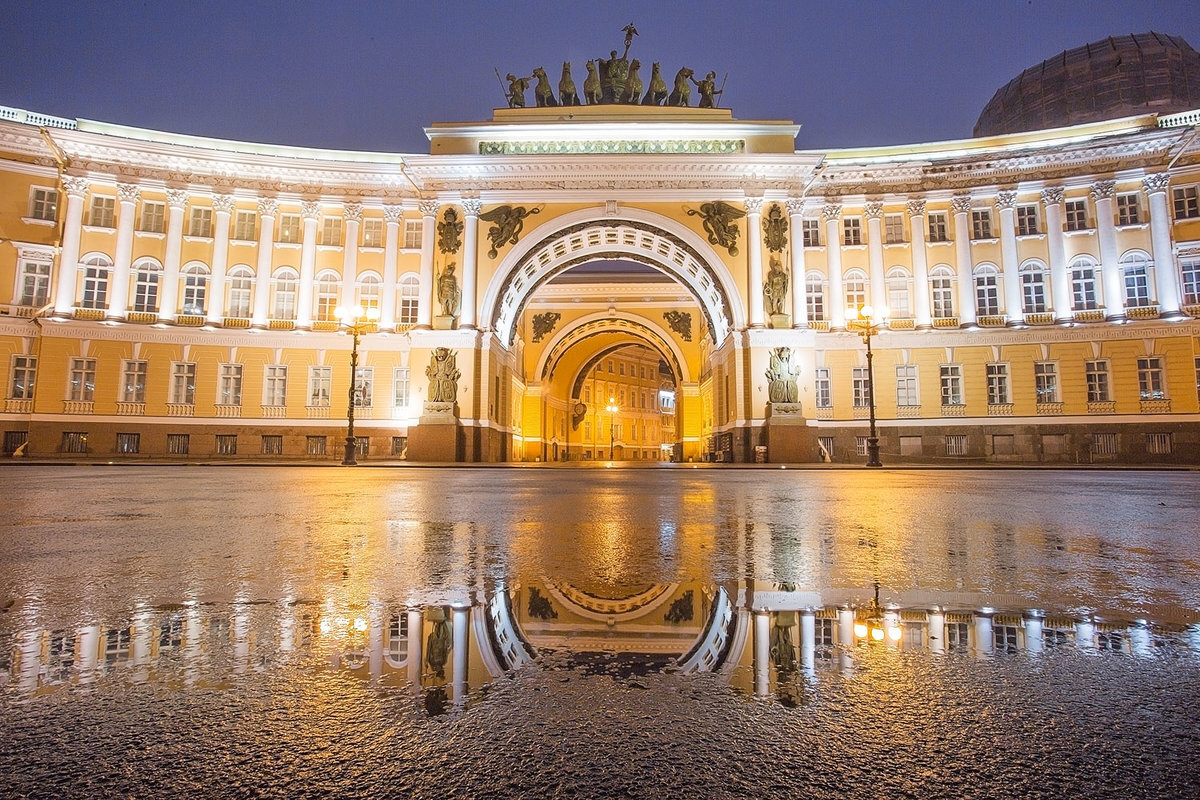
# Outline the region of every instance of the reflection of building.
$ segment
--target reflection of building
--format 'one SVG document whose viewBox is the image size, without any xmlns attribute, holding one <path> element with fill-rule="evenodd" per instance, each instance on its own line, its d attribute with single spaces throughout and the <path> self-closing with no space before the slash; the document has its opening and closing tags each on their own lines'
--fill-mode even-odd
<svg viewBox="0 0 1200 800">
<path fill-rule="evenodd" d="M 356 419 L 368 456 L 397 456 L 407 447 L 446 461 L 552 460 L 599 449 L 575 430 L 604 405 L 581 397 L 599 355 L 636 344 L 666 365 L 675 393 L 675 428 L 659 437 L 681 458 L 746 461 L 763 445 L 773 461 L 858 460 L 866 438 L 866 366 L 860 340 L 845 330 L 847 304 L 890 308 L 889 328 L 876 339 L 875 379 L 883 461 L 1199 461 L 1200 147 L 1196 113 L 1161 114 L 1150 102 L 1122 119 L 1046 119 L 1038 130 L 932 144 L 796 152 L 791 121 L 737 121 L 728 109 L 581 106 L 568 115 L 540 108 L 498 109 L 488 122 L 431 126 L 430 154 L 384 155 L 221 141 L 4 109 L 0 116 L 0 224 L 0 363 L 5 363 L 4 450 L 38 456 L 335 458 L 351 382 L 348 337 L 337 334 L 336 306 L 358 304 L 379 310 L 378 330 L 362 341 Z M 800 402 L 775 440 L 764 371 L 777 347 L 792 348 L 799 368 Z M 427 366 L 436 347 L 457 352 L 457 397 L 428 416 Z M 776 260 L 788 276 L 781 314 L 766 314 L 763 277 Z M 435 314 L 436 284 L 454 263 L 459 316 Z M 622 437 L 628 458 L 652 459 L 658 445 L 649 433 L 643 441 Z M 447 211 L 463 234 L 446 237 Z"/>
</svg>

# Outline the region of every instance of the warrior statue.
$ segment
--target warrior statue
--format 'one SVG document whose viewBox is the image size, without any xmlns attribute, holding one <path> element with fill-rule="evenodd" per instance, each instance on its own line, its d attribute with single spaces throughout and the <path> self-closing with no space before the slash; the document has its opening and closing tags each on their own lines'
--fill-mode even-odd
<svg viewBox="0 0 1200 800">
<path fill-rule="evenodd" d="M 455 266 L 454 262 L 450 262 L 438 278 L 437 283 L 438 298 L 442 308 L 442 315 L 449 317 L 457 316 L 461 297 L 461 292 L 454 274 Z"/>
<path fill-rule="evenodd" d="M 526 105 L 525 94 L 532 77 L 518 77 L 511 73 L 509 73 L 505 76 L 509 83 L 508 95 L 508 103 L 510 108 L 524 108 Z"/>
<path fill-rule="evenodd" d="M 764 299 L 768 314 L 772 316 L 785 314 L 784 305 L 789 279 L 787 272 L 782 269 L 779 257 L 773 253 L 770 258 L 770 268 L 764 286 Z"/>
<path fill-rule="evenodd" d="M 723 90 L 717 90 L 715 84 L 715 72 L 709 71 L 702 80 L 696 81 L 692 77 L 692 82 L 697 86 L 700 96 L 698 107 L 703 108 L 713 108 L 714 104 L 715 96 L 721 94 Z"/>
<path fill-rule="evenodd" d="M 456 401 L 457 389 L 457 381 L 462 376 L 456 366 L 456 355 L 453 350 L 443 347 L 434 348 L 430 363 L 427 367 L 426 374 L 430 381 L 428 398 L 429 402 L 445 402 L 452 403 Z"/>
</svg>

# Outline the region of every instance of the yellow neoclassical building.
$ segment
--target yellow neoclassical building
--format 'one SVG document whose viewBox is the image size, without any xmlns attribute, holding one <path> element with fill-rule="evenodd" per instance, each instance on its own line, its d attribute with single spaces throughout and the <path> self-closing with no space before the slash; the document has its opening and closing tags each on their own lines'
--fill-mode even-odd
<svg viewBox="0 0 1200 800">
<path fill-rule="evenodd" d="M 431 125 L 429 154 L 349 152 L 218 140 L 0 108 L 0 363 L 6 367 L 1 422 L 4 453 L 41 458 L 342 459 L 351 403 L 358 457 L 471 462 L 579 460 L 861 462 L 866 456 L 873 406 L 883 463 L 1059 462 L 1200 463 L 1200 113 L 1143 114 L 1055 128 L 925 144 L 812 152 L 795 150 L 798 124 L 737 119 L 729 109 L 598 104 L 495 109 L 488 121 Z M 359 337 L 348 336 L 337 310 L 362 308 Z"/>
</svg>

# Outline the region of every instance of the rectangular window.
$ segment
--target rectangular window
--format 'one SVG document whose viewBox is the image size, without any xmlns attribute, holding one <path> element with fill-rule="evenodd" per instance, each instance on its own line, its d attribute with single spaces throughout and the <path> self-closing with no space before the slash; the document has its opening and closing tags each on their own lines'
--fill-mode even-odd
<svg viewBox="0 0 1200 800">
<path fill-rule="evenodd" d="M 255 211 L 251 210 L 237 210 L 235 218 L 234 235 L 234 239 L 245 241 L 255 241 L 256 219 L 257 215 Z"/>
<path fill-rule="evenodd" d="M 948 218 L 946 212 L 929 212 L 928 217 L 929 242 L 937 243 L 949 241 L 948 232 Z"/>
<path fill-rule="evenodd" d="M 834 453 L 834 439 L 831 435 L 826 437 L 818 437 L 818 449 L 823 460 L 827 461 L 831 461 Z"/>
<path fill-rule="evenodd" d="M 1077 199 L 1065 201 L 1065 227 L 1067 231 L 1078 231 L 1087 230 L 1089 227 L 1087 215 L 1087 203 L 1086 199 Z"/>
<path fill-rule="evenodd" d="M 861 245 L 862 241 L 861 218 L 852 216 L 843 218 L 843 244 L 849 246 Z"/>
<path fill-rule="evenodd" d="M 820 221 L 815 219 L 802 219 L 802 225 L 803 247 L 820 247 Z"/>
<path fill-rule="evenodd" d="M 1117 222 L 1118 226 L 1133 225 L 1140 224 L 1142 220 L 1140 212 L 1140 206 L 1138 194 L 1135 193 L 1117 194 L 1116 202 L 1118 215 Z"/>
<path fill-rule="evenodd" d="M 1035 362 L 1034 367 L 1035 389 L 1037 402 L 1044 403 L 1055 403 L 1060 402 L 1059 387 L 1057 376 L 1057 364 L 1053 362 Z"/>
<path fill-rule="evenodd" d="M 122 379 L 121 402 L 132 403 L 144 403 L 148 362 L 143 360 L 131 360 L 124 362 Z"/>
<path fill-rule="evenodd" d="M 967 435 L 946 435 L 945 440 L 946 456 L 967 456 Z"/>
<path fill-rule="evenodd" d="M 856 436 L 856 456 L 864 456 L 868 455 L 867 448 L 867 437 L 863 436 Z"/>
<path fill-rule="evenodd" d="M 404 226 L 403 249 L 418 250 L 422 247 L 423 227 L 423 220 L 405 220 Z"/>
<path fill-rule="evenodd" d="M 1091 450 L 1092 455 L 1111 456 L 1116 456 L 1118 452 L 1118 434 L 1114 433 L 1096 433 L 1092 435 Z"/>
<path fill-rule="evenodd" d="M 165 228 L 165 203 L 153 201 L 143 201 L 141 208 L 141 215 L 139 225 L 140 231 L 155 233 L 163 233 Z"/>
<path fill-rule="evenodd" d="M 993 238 L 991 214 L 990 209 L 979 209 L 971 211 L 972 231 L 972 239 L 976 240 Z"/>
<path fill-rule="evenodd" d="M 1011 402 L 1009 384 L 1009 372 L 1007 363 L 988 363 L 986 367 L 987 389 L 987 401 L 989 405 L 1003 405 Z"/>
<path fill-rule="evenodd" d="M 408 367 L 394 368 L 394 379 L 393 383 L 394 391 L 394 408 L 398 410 L 407 408 L 409 404 L 410 380 L 410 371 Z"/>
<path fill-rule="evenodd" d="M 283 439 L 282 435 L 262 435 L 262 454 L 267 455 L 283 455 Z"/>
<path fill-rule="evenodd" d="M 360 367 L 356 369 L 354 388 L 354 405 L 358 408 L 371 408 L 373 400 L 373 367 Z"/>
<path fill-rule="evenodd" d="M 1046 313 L 1045 273 L 1039 269 L 1030 269 L 1021 272 L 1023 308 L 1024 313 Z"/>
<path fill-rule="evenodd" d="M 156 313 L 158 309 L 158 298 L 160 278 L 159 272 L 144 264 L 142 267 L 137 269 L 134 275 L 134 293 L 133 310 L 142 313 Z"/>
<path fill-rule="evenodd" d="M 279 215 L 279 242 L 295 244 L 300 242 L 301 230 L 301 218 L 299 214 L 289 213 L 283 213 Z"/>
<path fill-rule="evenodd" d="M 1155 400 L 1166 399 L 1162 359 L 1158 357 L 1137 358 L 1140 399 L 1145 400 Z"/>
<path fill-rule="evenodd" d="M 392 443 L 391 448 L 391 456 L 399 458 L 406 457 L 407 443 L 407 436 L 393 436 L 391 439 Z"/>
<path fill-rule="evenodd" d="M 1017 236 L 1030 236 L 1039 234 L 1038 213 L 1037 205 L 1020 205 L 1016 209 Z"/>
<path fill-rule="evenodd" d="M 264 406 L 281 407 L 286 405 L 287 371 L 287 365 L 273 364 L 265 367 L 263 403 Z"/>
<path fill-rule="evenodd" d="M 953 279 L 949 277 L 936 277 L 930 281 L 933 303 L 933 317 L 941 319 L 949 318 L 954 316 L 953 303 Z"/>
<path fill-rule="evenodd" d="M 339 217 L 326 217 L 323 221 L 322 231 L 319 244 L 326 246 L 340 246 L 342 237 L 342 219 Z"/>
<path fill-rule="evenodd" d="M 136 454 L 140 452 L 140 433 L 116 433 L 116 452 L 122 454 Z"/>
<path fill-rule="evenodd" d="M 1187 306 L 1200 304 L 1200 258 L 1180 259 L 1180 264 L 1184 302 Z"/>
<path fill-rule="evenodd" d="M 823 283 L 819 276 L 812 276 L 806 282 L 806 303 L 808 316 L 809 320 L 816 321 L 824 320 L 824 288 Z"/>
<path fill-rule="evenodd" d="M 963 405 L 961 365 L 951 364 L 940 366 L 941 397 L 942 406 Z"/>
<path fill-rule="evenodd" d="M 9 430 L 4 432 L 2 452 L 6 454 L 12 454 L 28 441 L 28 431 L 17 431 Z"/>
<path fill-rule="evenodd" d="M 89 218 L 90 225 L 94 227 L 109 228 L 115 227 L 115 198 L 111 197 L 97 196 L 92 198 L 91 210 Z"/>
<path fill-rule="evenodd" d="M 1174 214 L 1176 219 L 1195 218 L 1200 217 L 1200 199 L 1196 185 L 1190 186 L 1178 187 L 1173 190 L 1173 198 Z"/>
<path fill-rule="evenodd" d="M 20 294 L 19 301 L 20 305 L 37 309 L 47 305 L 50 282 L 50 274 L 51 264 L 47 262 L 30 260 L 21 260 L 20 265 Z"/>
<path fill-rule="evenodd" d="M 330 407 L 330 396 L 332 367 L 326 366 L 314 366 L 309 368 L 308 396 L 307 403 L 308 407 Z"/>
<path fill-rule="evenodd" d="M 172 364 L 172 377 L 170 391 L 170 403 L 175 404 L 190 405 L 194 404 L 196 369 L 196 364 L 191 362 L 181 362 Z"/>
<path fill-rule="evenodd" d="M 242 379 L 242 364 L 221 364 L 219 368 L 219 382 L 218 405 L 241 406 Z"/>
<path fill-rule="evenodd" d="M 34 396 L 37 360 L 35 356 L 29 355 L 17 355 L 12 357 L 11 368 L 11 378 L 9 386 L 9 398 L 16 400 L 32 400 Z"/>
<path fill-rule="evenodd" d="M 1085 361 L 1085 372 L 1088 402 L 1109 402 L 1112 398 L 1111 393 L 1108 361 L 1103 360 Z"/>
<path fill-rule="evenodd" d="M 993 632 L 994 652 L 1001 653 L 1015 654 L 1017 651 L 1018 629 L 1016 625 L 994 625 Z"/>
<path fill-rule="evenodd" d="M 219 455 L 237 455 L 237 434 L 218 434 L 216 437 L 216 453 Z"/>
<path fill-rule="evenodd" d="M 977 313 L 981 316 L 999 315 L 1000 311 L 998 275 L 993 272 L 977 274 L 974 280 L 975 285 Z"/>
<path fill-rule="evenodd" d="M 87 447 L 88 432 L 72 432 L 68 431 L 62 433 L 61 446 L 61 452 L 81 454 L 88 452 Z"/>
<path fill-rule="evenodd" d="M 829 368 L 817 368 L 814 373 L 815 387 L 815 403 L 817 408 L 832 408 L 832 395 L 830 371 Z"/>
<path fill-rule="evenodd" d="M 96 371 L 96 360 L 85 358 L 72 358 L 70 362 L 68 396 L 68 401 L 78 401 L 89 402 L 94 400 L 94 387 Z"/>
<path fill-rule="evenodd" d="M 312 456 L 325 456 L 327 453 L 327 436 L 306 436 L 306 454 Z"/>
<path fill-rule="evenodd" d="M 212 208 L 197 207 L 191 210 L 189 229 L 189 236 L 195 237 L 208 238 L 212 236 Z"/>
<path fill-rule="evenodd" d="M 887 214 L 885 217 L 885 242 L 888 244 L 898 244 L 904 242 L 904 220 L 902 214 Z"/>
<path fill-rule="evenodd" d="M 363 221 L 362 234 L 362 247 L 376 248 L 383 247 L 384 221 L 380 219 L 367 219 Z"/>
<path fill-rule="evenodd" d="M 913 364 L 904 364 L 896 366 L 896 379 L 897 405 L 901 407 L 914 407 L 920 405 L 918 385 L 918 367 Z"/>
<path fill-rule="evenodd" d="M 167 453 L 173 455 L 187 455 L 190 451 L 190 434 L 167 434 Z"/>
<path fill-rule="evenodd" d="M 868 378 L 868 370 L 864 367 L 857 367 L 852 369 L 852 385 L 853 405 L 857 408 L 865 408 L 869 405 L 870 395 L 870 390 Z"/>
<path fill-rule="evenodd" d="M 1150 433 L 1146 434 L 1147 453 L 1165 455 L 1173 453 L 1173 433 Z"/>
<path fill-rule="evenodd" d="M 31 192 L 29 216 L 34 219 L 48 221 L 55 221 L 57 217 L 58 194 L 57 190 L 48 188 L 34 187 Z"/>
</svg>

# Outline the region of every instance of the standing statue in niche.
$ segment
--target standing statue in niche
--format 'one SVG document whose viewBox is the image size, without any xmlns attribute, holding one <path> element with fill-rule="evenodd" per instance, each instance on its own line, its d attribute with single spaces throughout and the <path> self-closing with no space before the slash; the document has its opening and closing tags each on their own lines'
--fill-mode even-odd
<svg viewBox="0 0 1200 800">
<path fill-rule="evenodd" d="M 454 273 L 455 267 L 455 262 L 449 262 L 437 280 L 437 292 L 442 311 L 442 315 L 446 317 L 454 317 L 458 315 L 461 293 Z"/>
<path fill-rule="evenodd" d="M 775 316 L 785 314 L 784 306 L 789 280 L 787 272 L 783 270 L 778 255 L 772 254 L 770 258 L 770 268 L 764 286 L 764 299 L 768 314 Z"/>
<path fill-rule="evenodd" d="M 793 363 L 793 354 L 791 348 L 785 347 L 778 347 L 771 351 L 768 369 L 765 374 L 768 380 L 768 394 L 770 403 L 798 403 L 798 385 L 799 367 Z"/>
<path fill-rule="evenodd" d="M 437 347 L 433 352 L 430 363 L 426 370 L 426 375 L 430 382 L 428 401 L 433 402 L 441 402 L 452 403 L 456 401 L 457 389 L 457 381 L 462 376 L 456 366 L 456 354 L 453 350 L 443 347 Z"/>
</svg>

